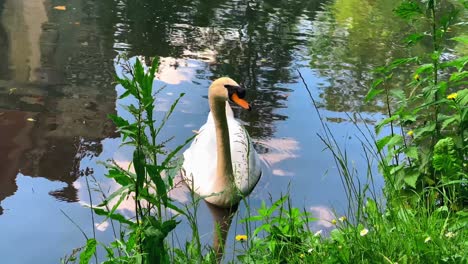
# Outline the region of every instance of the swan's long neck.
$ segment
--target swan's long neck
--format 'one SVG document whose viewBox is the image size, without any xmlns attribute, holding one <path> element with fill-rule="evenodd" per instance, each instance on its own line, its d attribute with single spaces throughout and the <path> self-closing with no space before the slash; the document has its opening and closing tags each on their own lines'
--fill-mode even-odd
<svg viewBox="0 0 468 264">
<path fill-rule="evenodd" d="M 227 120 L 226 113 L 226 100 L 217 100 L 213 98 L 210 101 L 210 105 L 215 125 L 216 134 L 217 156 L 217 180 L 216 185 L 224 189 L 226 187 L 234 182 L 233 177 L 233 172 L 231 156 L 229 133 Z"/>
</svg>

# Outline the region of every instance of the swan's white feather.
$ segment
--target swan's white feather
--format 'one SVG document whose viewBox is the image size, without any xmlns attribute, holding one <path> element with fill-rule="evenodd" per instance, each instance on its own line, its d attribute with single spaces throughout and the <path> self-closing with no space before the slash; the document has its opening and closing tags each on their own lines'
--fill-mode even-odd
<svg viewBox="0 0 468 264">
<path fill-rule="evenodd" d="M 198 134 L 195 138 L 191 145 L 184 153 L 184 159 L 183 168 L 186 180 L 195 193 L 202 196 L 208 196 L 213 194 L 215 178 L 217 177 L 216 173 L 217 157 L 215 125 L 211 111 L 206 122 L 200 129 Z M 231 108 L 226 101 L 226 111 L 229 133 L 232 164 L 235 183 L 238 190 L 244 195 L 248 195 L 253 190 L 261 175 L 261 164 L 257 153 L 255 150 L 248 134 L 244 127 L 235 119 Z"/>
</svg>

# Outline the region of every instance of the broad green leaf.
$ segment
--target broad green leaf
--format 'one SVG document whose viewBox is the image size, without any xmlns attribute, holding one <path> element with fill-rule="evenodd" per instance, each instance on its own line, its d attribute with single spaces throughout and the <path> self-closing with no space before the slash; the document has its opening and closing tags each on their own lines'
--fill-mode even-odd
<svg viewBox="0 0 468 264">
<path fill-rule="evenodd" d="M 419 177 L 420 173 L 417 171 L 413 171 L 409 172 L 408 174 L 408 171 L 404 177 L 404 182 L 413 188 L 416 188 L 416 183 Z"/>
<path fill-rule="evenodd" d="M 368 102 L 372 100 L 379 94 L 383 92 L 383 89 L 379 89 L 377 88 L 383 81 L 384 80 L 380 78 L 380 79 L 375 80 L 372 85 L 371 88 L 367 94 L 365 98 L 365 102 Z"/>
<path fill-rule="evenodd" d="M 377 148 L 379 152 L 386 146 L 392 137 L 393 136 L 390 135 L 386 136 L 382 138 L 377 140 L 376 143 Z"/>
<path fill-rule="evenodd" d="M 398 173 L 404 169 L 404 165 L 402 164 L 398 165 L 396 165 L 391 167 L 390 172 L 391 175 L 394 175 Z"/>
<path fill-rule="evenodd" d="M 434 122 L 432 122 L 427 125 L 421 128 L 415 129 L 414 132 L 414 138 L 419 138 L 424 135 L 427 134 L 431 134 L 435 131 L 436 125 Z"/>
<path fill-rule="evenodd" d="M 444 81 L 440 81 L 437 85 L 437 88 L 439 92 L 439 94 L 445 94 L 448 87 L 448 83 Z"/>
<path fill-rule="evenodd" d="M 464 44 L 468 44 L 468 35 L 463 35 L 459 36 L 451 38 L 451 40 L 453 40 Z"/>
<path fill-rule="evenodd" d="M 136 188 L 142 189 L 144 184 L 145 178 L 145 159 L 144 154 L 141 149 L 137 148 L 133 153 L 133 163 L 134 167 L 137 177 L 137 181 Z"/>
<path fill-rule="evenodd" d="M 172 230 L 176 228 L 176 226 L 181 222 L 179 222 L 175 220 L 171 219 L 172 220 L 168 220 L 163 223 L 161 229 L 164 235 L 167 236 Z"/>
<path fill-rule="evenodd" d="M 375 216 L 379 213 L 378 211 L 376 202 L 373 200 L 368 198 L 366 202 L 366 212 L 370 215 Z"/>
<path fill-rule="evenodd" d="M 426 35 L 422 33 L 414 33 L 416 34 L 412 34 L 405 38 L 404 41 L 407 45 L 412 45 L 417 43 Z"/>
<path fill-rule="evenodd" d="M 441 53 L 442 55 L 441 51 L 433 51 L 431 55 L 431 59 L 434 61 L 439 61 L 440 59 Z"/>
<path fill-rule="evenodd" d="M 406 100 L 406 96 L 403 90 L 401 89 L 392 89 L 390 92 L 390 94 L 401 102 L 407 101 Z"/>
<path fill-rule="evenodd" d="M 417 62 L 418 61 L 418 57 L 411 57 L 409 58 L 404 58 L 396 59 L 389 64 L 389 66 L 387 66 L 389 70 L 392 70 L 400 66 L 401 65 L 405 65 L 411 63 Z"/>
<path fill-rule="evenodd" d="M 93 207 L 93 211 L 98 215 L 105 216 L 109 218 L 117 221 L 121 223 L 127 224 L 134 227 L 135 223 L 127 219 L 122 215 L 118 213 L 109 214 L 109 212 L 101 208 Z"/>
<path fill-rule="evenodd" d="M 105 200 L 98 205 L 98 207 L 102 207 L 106 205 L 111 201 L 118 196 L 125 197 L 129 194 L 126 191 L 134 184 L 130 185 L 124 186 L 113 192 L 108 196 L 107 196 Z"/>
<path fill-rule="evenodd" d="M 418 74 L 424 74 L 431 73 L 433 71 L 434 65 L 432 64 L 424 64 L 422 65 L 416 69 L 415 73 Z"/>
<path fill-rule="evenodd" d="M 129 175 L 124 172 L 119 168 L 111 167 L 106 175 L 106 177 L 114 179 L 119 185 L 123 186 L 127 186 L 133 184 L 134 184 L 133 180 Z"/>
<path fill-rule="evenodd" d="M 456 67 L 459 72 L 462 71 L 468 62 L 468 56 L 464 56 L 450 61 L 445 62 L 440 64 L 441 68 L 452 67 Z"/>
<path fill-rule="evenodd" d="M 432 163 L 435 170 L 440 171 L 444 173 L 449 177 L 454 177 L 462 168 L 461 163 L 462 165 L 463 156 L 460 157 L 454 141 L 452 137 L 447 137 L 438 141 L 434 147 L 434 153 Z"/>
<path fill-rule="evenodd" d="M 441 130 L 442 128 L 442 130 L 446 128 L 451 124 L 455 122 L 459 122 L 459 120 L 460 120 L 458 115 L 454 116 L 453 116 L 446 119 L 442 122 Z"/>
<path fill-rule="evenodd" d="M 418 159 L 418 148 L 413 146 L 407 148 L 404 150 L 404 154 L 405 153 L 407 157 L 414 159 Z"/>
<path fill-rule="evenodd" d="M 415 17 L 423 15 L 423 13 L 420 7 L 416 2 L 410 1 L 403 1 L 394 11 L 398 16 L 406 20 L 410 20 L 415 18 Z"/>
<path fill-rule="evenodd" d="M 452 82 L 457 82 L 462 80 L 468 78 L 468 71 L 463 71 L 461 72 L 455 72 L 451 74 L 449 81 Z"/>
<path fill-rule="evenodd" d="M 464 108 L 466 111 L 468 104 L 468 89 L 465 89 L 457 91 L 458 97 L 458 104 Z M 462 118 L 462 120 L 466 120 L 464 119 Z"/>
<path fill-rule="evenodd" d="M 403 136 L 395 134 L 396 135 L 391 136 L 390 140 L 387 143 L 388 148 L 391 148 L 395 146 L 400 145 L 403 143 Z"/>
<path fill-rule="evenodd" d="M 120 127 L 125 127 L 129 126 L 129 122 L 121 117 L 113 114 L 110 114 L 109 113 L 108 118 L 112 120 L 117 127 L 122 128 Z"/>
<path fill-rule="evenodd" d="M 168 201 L 166 184 L 165 183 L 161 176 L 161 169 L 163 169 L 163 167 L 151 165 L 147 165 L 146 168 L 147 168 L 148 174 L 153 182 L 156 186 L 157 195 L 162 199 L 164 206 L 167 206 Z"/>
<path fill-rule="evenodd" d="M 131 93 L 131 91 L 130 90 L 126 90 L 123 94 L 118 97 L 118 99 L 122 99 L 128 97 Z"/>
<path fill-rule="evenodd" d="M 393 115 L 393 116 L 384 119 L 379 122 L 375 125 L 375 130 L 377 135 L 380 134 L 381 129 L 386 125 L 398 119 L 398 117 L 397 115 Z"/>
<path fill-rule="evenodd" d="M 88 239 L 84 250 L 81 252 L 80 257 L 80 264 L 88 264 L 90 260 L 94 254 L 96 250 L 97 242 L 95 239 L 91 238 L 92 239 Z"/>
</svg>

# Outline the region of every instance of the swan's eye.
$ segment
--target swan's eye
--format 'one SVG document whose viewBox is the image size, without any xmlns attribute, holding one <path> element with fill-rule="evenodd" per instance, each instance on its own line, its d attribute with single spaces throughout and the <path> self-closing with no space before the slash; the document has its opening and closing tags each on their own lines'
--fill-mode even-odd
<svg viewBox="0 0 468 264">
<path fill-rule="evenodd" d="M 237 94 L 239 98 L 244 98 L 246 94 L 246 90 L 243 87 L 239 86 L 231 85 L 227 84 L 223 86 L 227 89 L 228 89 L 229 97 L 230 97 L 235 93 Z"/>
</svg>

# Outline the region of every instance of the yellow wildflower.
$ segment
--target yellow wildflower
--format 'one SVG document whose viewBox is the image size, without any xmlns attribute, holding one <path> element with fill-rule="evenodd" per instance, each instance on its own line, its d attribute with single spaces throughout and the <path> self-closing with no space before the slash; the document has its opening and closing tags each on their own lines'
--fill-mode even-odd
<svg viewBox="0 0 468 264">
<path fill-rule="evenodd" d="M 414 135 L 414 131 L 413 130 L 409 130 L 407 133 L 408 136 L 412 137 Z"/>
<path fill-rule="evenodd" d="M 455 236 L 455 233 L 451 232 L 448 232 L 444 235 L 448 238 L 451 238 Z"/>
<path fill-rule="evenodd" d="M 447 98 L 447 99 L 451 100 L 455 100 L 458 96 L 458 94 L 456 93 L 452 93 L 448 95 Z"/>
<path fill-rule="evenodd" d="M 431 237 L 429 235 L 424 241 L 424 243 L 429 243 L 427 242 L 431 241 Z"/>
<path fill-rule="evenodd" d="M 235 241 L 240 241 L 242 242 L 247 240 L 247 235 L 236 235 L 235 239 L 237 240 Z"/>
<path fill-rule="evenodd" d="M 334 225 L 338 224 L 337 223 L 336 219 L 332 219 L 334 220 L 331 220 L 331 223 Z"/>
<path fill-rule="evenodd" d="M 344 222 L 347 220 L 346 216 L 343 216 L 339 218 L 339 221 Z"/>
<path fill-rule="evenodd" d="M 416 74 L 413 76 L 414 80 L 419 81 L 420 81 L 420 77 L 419 74 Z"/>
<path fill-rule="evenodd" d="M 305 256 L 302 252 L 299 256 L 300 258 L 304 258 Z"/>
<path fill-rule="evenodd" d="M 369 230 L 366 228 L 364 228 L 364 229 L 360 231 L 360 236 L 364 236 L 368 234 Z"/>
</svg>

